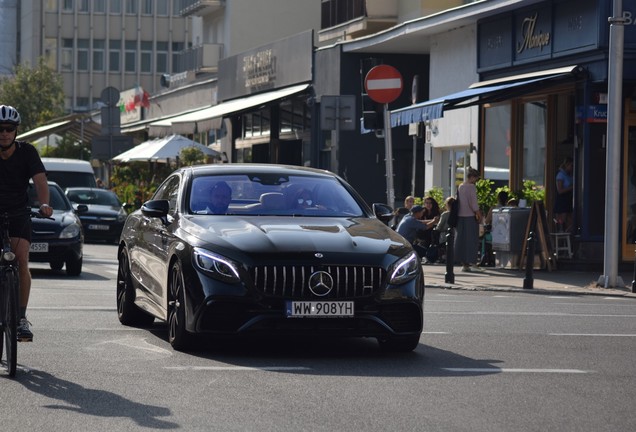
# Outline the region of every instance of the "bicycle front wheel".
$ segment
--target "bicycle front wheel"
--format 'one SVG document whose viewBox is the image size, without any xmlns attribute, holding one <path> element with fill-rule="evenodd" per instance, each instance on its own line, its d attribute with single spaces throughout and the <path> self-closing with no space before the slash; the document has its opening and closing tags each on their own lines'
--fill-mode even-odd
<svg viewBox="0 0 636 432">
<path fill-rule="evenodd" d="M 0 355 L 4 364 L 5 364 L 10 377 L 14 377 L 17 369 L 17 331 L 18 309 L 18 279 L 16 269 L 7 269 L 2 275 L 2 303 L 2 337 L 2 343 L 4 347 L 0 349 Z"/>
</svg>

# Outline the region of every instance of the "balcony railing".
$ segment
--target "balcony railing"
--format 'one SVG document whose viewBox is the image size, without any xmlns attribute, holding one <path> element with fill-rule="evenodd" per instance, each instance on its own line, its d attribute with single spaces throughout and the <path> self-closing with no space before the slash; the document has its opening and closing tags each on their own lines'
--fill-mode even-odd
<svg viewBox="0 0 636 432">
<path fill-rule="evenodd" d="M 374 33 L 390 27 L 397 23 L 397 0 L 323 0 L 321 14 L 321 29 L 318 36 L 321 42 L 338 39 L 351 39 Z"/>
<path fill-rule="evenodd" d="M 221 9 L 225 7 L 225 0 L 181 0 L 180 14 L 182 17 L 189 16 L 204 16 L 216 12 Z"/>
<path fill-rule="evenodd" d="M 200 72 L 216 72 L 218 69 L 218 65 L 223 53 L 223 44 L 204 44 L 199 46 L 187 49 L 181 52 L 177 55 L 176 66 L 177 72 L 185 72 L 189 71 Z"/>
</svg>

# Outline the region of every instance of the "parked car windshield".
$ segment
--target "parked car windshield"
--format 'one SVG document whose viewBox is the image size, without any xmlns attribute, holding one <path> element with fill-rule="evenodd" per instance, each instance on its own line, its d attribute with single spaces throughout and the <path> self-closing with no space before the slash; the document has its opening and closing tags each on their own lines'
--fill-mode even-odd
<svg viewBox="0 0 636 432">
<path fill-rule="evenodd" d="M 70 210 L 70 206 L 68 201 L 65 197 L 61 189 L 50 184 L 49 187 L 50 196 L 49 199 L 49 205 L 55 210 L 62 210 L 66 211 Z M 40 205 L 35 188 L 32 184 L 28 189 L 29 201 L 29 206 L 33 208 L 39 208 Z"/>
<path fill-rule="evenodd" d="M 112 192 L 104 190 L 96 190 L 93 189 L 89 190 L 67 190 L 67 197 L 73 202 L 78 204 L 95 205 L 100 205 L 116 207 L 120 207 L 122 205 L 116 195 Z"/>
<path fill-rule="evenodd" d="M 344 186 L 334 178 L 311 176 L 286 176 L 262 174 L 242 174 L 240 175 L 206 176 L 195 177 L 191 183 L 189 198 L 189 211 L 195 214 L 229 214 L 297 216 L 358 217 L 365 214 L 360 205 Z"/>
</svg>

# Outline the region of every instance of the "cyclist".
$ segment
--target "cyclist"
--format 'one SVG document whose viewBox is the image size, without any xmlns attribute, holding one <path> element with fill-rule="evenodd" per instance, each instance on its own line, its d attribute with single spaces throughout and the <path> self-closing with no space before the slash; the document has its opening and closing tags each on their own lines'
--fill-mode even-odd
<svg viewBox="0 0 636 432">
<path fill-rule="evenodd" d="M 16 141 L 17 129 L 21 121 L 20 115 L 16 109 L 7 105 L 0 105 L 0 213 L 17 214 L 27 208 L 29 179 L 32 179 L 40 206 L 39 211 L 43 216 L 48 217 L 52 216 L 53 210 L 49 205 L 49 191 L 45 169 L 36 148 L 31 144 L 20 141 Z M 19 302 L 19 319 L 17 334 L 19 341 L 32 341 L 33 337 L 26 314 L 31 284 L 31 277 L 28 265 L 29 251 L 31 239 L 31 222 L 30 213 L 14 217 L 10 220 L 9 233 L 11 237 L 11 246 L 19 264 L 20 291 Z"/>
</svg>

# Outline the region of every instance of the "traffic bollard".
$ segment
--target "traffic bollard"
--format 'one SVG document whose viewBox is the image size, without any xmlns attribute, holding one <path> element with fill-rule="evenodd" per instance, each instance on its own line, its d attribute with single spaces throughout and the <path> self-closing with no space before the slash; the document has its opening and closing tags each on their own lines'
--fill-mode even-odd
<svg viewBox="0 0 636 432">
<path fill-rule="evenodd" d="M 445 282 L 453 284 L 454 282 L 454 272 L 453 268 L 454 264 L 454 228 L 449 227 L 447 231 L 446 250 L 446 265 Z"/>
<path fill-rule="evenodd" d="M 526 271 L 523 283 L 523 289 L 533 289 L 533 270 L 534 264 L 535 242 L 535 236 L 533 231 L 530 231 L 529 236 L 527 240 L 526 259 Z"/>
</svg>

